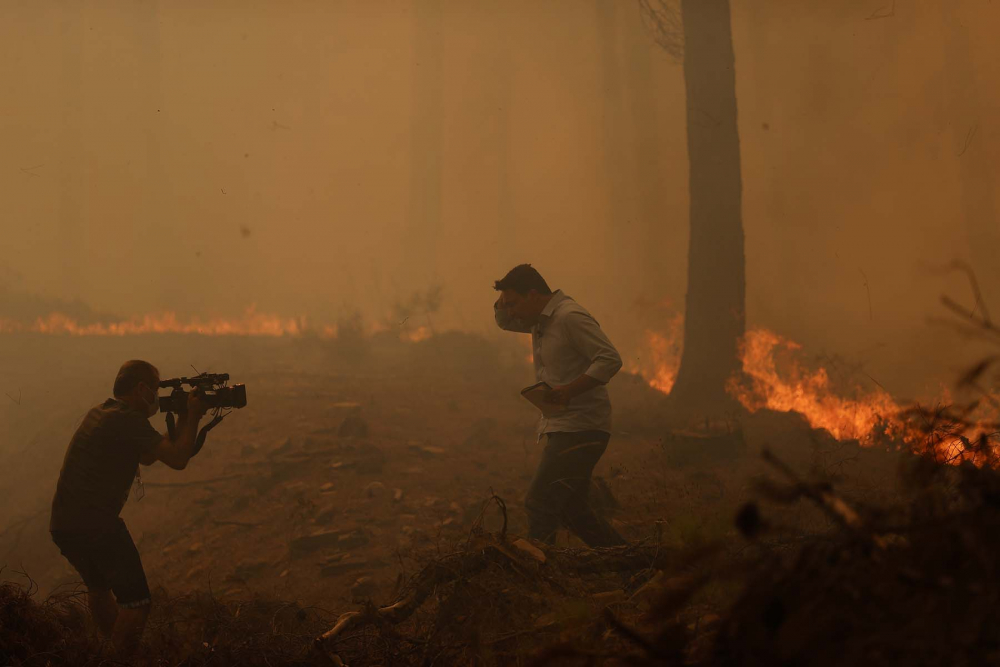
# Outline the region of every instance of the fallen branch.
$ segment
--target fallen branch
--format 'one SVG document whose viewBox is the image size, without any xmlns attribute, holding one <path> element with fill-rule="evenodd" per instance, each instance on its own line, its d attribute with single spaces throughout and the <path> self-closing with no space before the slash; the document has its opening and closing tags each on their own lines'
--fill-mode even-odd
<svg viewBox="0 0 1000 667">
<path fill-rule="evenodd" d="M 316 649 L 336 664 L 343 664 L 335 649 L 336 643 L 347 634 L 371 626 L 381 627 L 386 630 L 405 621 L 417 611 L 427 598 L 442 586 L 467 580 L 492 564 L 522 572 L 539 566 L 538 562 L 522 563 L 516 549 L 501 541 L 485 543 L 481 541 L 475 549 L 448 555 L 430 563 L 410 581 L 392 605 L 379 608 L 370 606 L 363 610 L 346 613 L 340 616 L 333 627 L 315 640 Z M 592 549 L 553 549 L 546 552 L 545 569 L 579 575 L 642 570 L 653 567 L 663 567 L 676 560 L 676 552 L 666 551 L 660 545 L 640 545 Z"/>
<path fill-rule="evenodd" d="M 856 511 L 841 498 L 832 492 L 826 485 L 810 484 L 802 481 L 790 467 L 771 453 L 769 449 L 764 449 L 762 453 L 763 458 L 792 482 L 794 488 L 800 495 L 810 499 L 838 524 L 843 528 L 862 534 L 878 548 L 883 550 L 886 546 L 886 542 L 883 537 L 872 532 L 864 523 Z"/>
<path fill-rule="evenodd" d="M 510 556 L 492 544 L 480 550 L 449 555 L 432 562 L 413 578 L 406 588 L 393 604 L 380 608 L 370 607 L 363 611 L 343 613 L 332 628 L 315 640 L 316 647 L 335 664 L 344 664 L 332 648 L 339 637 L 349 631 L 372 625 L 396 625 L 408 619 L 439 586 L 469 577 L 484 569 L 492 562 L 510 560 Z"/>
</svg>

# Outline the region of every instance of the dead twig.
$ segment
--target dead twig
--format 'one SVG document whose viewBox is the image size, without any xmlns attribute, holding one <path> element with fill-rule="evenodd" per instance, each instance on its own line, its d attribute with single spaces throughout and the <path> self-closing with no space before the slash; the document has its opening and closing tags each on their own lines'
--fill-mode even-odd
<svg viewBox="0 0 1000 667">
<path fill-rule="evenodd" d="M 875 10 L 866 20 L 875 20 L 889 18 L 895 16 L 896 4 L 895 0 L 894 0 L 889 8 L 884 6 Z"/>
<path fill-rule="evenodd" d="M 863 270 L 859 268 L 859 270 L 863 277 L 863 286 L 865 287 L 867 295 L 869 310 L 869 319 L 872 320 L 873 319 L 873 315 L 871 297 L 869 283 L 867 276 Z"/>
<path fill-rule="evenodd" d="M 498 535 L 500 542 L 504 542 L 506 538 L 508 523 L 508 515 L 505 501 L 497 495 L 491 487 L 490 492 L 491 496 L 485 501 L 479 514 L 472 525 L 467 543 L 472 540 L 474 536 L 480 535 L 484 532 L 483 525 L 486 512 L 492 502 L 496 504 L 501 511 L 503 519 L 503 523 L 500 531 Z"/>
<path fill-rule="evenodd" d="M 798 494 L 811 500 L 838 524 L 843 528 L 864 535 L 879 549 L 884 549 L 886 545 L 884 538 L 871 532 L 864 523 L 858 513 L 841 498 L 832 492 L 828 485 L 809 484 L 800 479 L 796 473 L 786 464 L 775 456 L 770 450 L 765 448 L 762 453 L 763 459 L 780 472 L 792 483 L 794 489 Z"/>
<path fill-rule="evenodd" d="M 978 131 L 978 124 L 971 126 L 968 131 L 964 141 L 963 147 L 959 153 L 957 153 L 957 157 L 963 156 L 967 151 L 973 139 Z"/>
<path fill-rule="evenodd" d="M 980 324 L 992 329 L 992 323 L 990 315 L 986 307 L 979 284 L 974 271 L 968 263 L 960 260 L 954 260 L 948 264 L 937 268 L 931 267 L 931 271 L 940 274 L 947 274 L 957 271 L 966 275 L 975 301 L 975 306 L 971 312 L 959 306 L 952 300 L 946 296 L 941 299 L 948 308 L 962 316 L 973 320 Z M 980 318 L 975 317 L 978 309 L 982 313 Z"/>
<path fill-rule="evenodd" d="M 393 604 L 379 608 L 370 605 L 363 609 L 342 614 L 332 628 L 315 640 L 316 649 L 336 664 L 343 664 L 337 652 L 337 645 L 350 634 L 375 625 L 383 632 L 394 632 L 392 628 L 404 622 L 418 610 L 427 598 L 445 586 L 465 582 L 488 568 L 500 568 L 521 572 L 532 569 L 522 563 L 516 549 L 508 549 L 503 541 L 497 541 L 495 537 L 489 537 L 487 541 L 481 540 L 470 549 L 441 557 L 430 563 L 408 582 Z M 553 550 L 549 553 L 548 566 L 569 573 L 577 574 L 637 570 L 666 565 L 676 554 L 666 554 L 661 547 L 655 545 L 614 547 L 599 549 L 571 549 Z"/>
<path fill-rule="evenodd" d="M 469 577 L 485 568 L 491 561 L 501 558 L 505 560 L 510 559 L 504 552 L 491 545 L 482 550 L 452 554 L 431 562 L 413 578 L 404 591 L 393 604 L 381 608 L 369 607 L 362 611 L 348 612 L 340 616 L 333 627 L 315 640 L 316 648 L 336 664 L 343 664 L 334 650 L 334 645 L 345 633 L 368 626 L 396 625 L 408 619 L 439 586 Z"/>
</svg>

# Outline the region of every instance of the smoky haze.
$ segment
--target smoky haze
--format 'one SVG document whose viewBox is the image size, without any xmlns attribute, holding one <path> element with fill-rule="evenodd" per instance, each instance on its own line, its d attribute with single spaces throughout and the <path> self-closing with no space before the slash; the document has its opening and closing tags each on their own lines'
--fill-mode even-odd
<svg viewBox="0 0 1000 667">
<path fill-rule="evenodd" d="M 4 202 L 0 273 L 4 288 L 44 299 L 79 300 L 95 310 L 127 317 L 168 310 L 185 317 L 237 316 L 252 304 L 262 312 L 329 323 L 357 310 L 369 322 L 385 318 L 396 302 L 439 285 L 444 298 L 435 327 L 491 331 L 492 281 L 525 260 L 591 309 L 615 341 L 637 346 L 653 305 L 667 300 L 682 313 L 687 259 L 687 168 L 685 122 L 714 122 L 685 104 L 681 65 L 653 41 L 636 2 L 495 2 L 34 2 L 6 0 L 0 25 L 0 198 Z M 771 328 L 815 351 L 844 355 L 900 394 L 947 380 L 963 359 L 963 342 L 926 322 L 943 290 L 972 306 L 964 278 L 930 270 L 958 258 L 974 265 L 990 303 L 1000 304 L 995 197 L 1000 136 L 990 119 L 1000 116 L 1000 50 L 994 38 L 1000 6 L 968 0 L 803 3 L 784 1 L 732 3 L 743 176 L 748 325 Z"/>
</svg>

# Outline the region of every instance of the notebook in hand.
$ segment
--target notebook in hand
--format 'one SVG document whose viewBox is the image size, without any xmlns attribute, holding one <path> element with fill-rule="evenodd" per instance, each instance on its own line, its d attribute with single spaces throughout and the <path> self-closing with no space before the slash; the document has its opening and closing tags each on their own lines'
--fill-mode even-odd
<svg viewBox="0 0 1000 667">
<path fill-rule="evenodd" d="M 564 406 L 551 403 L 547 401 L 547 395 L 552 387 L 545 382 L 540 382 L 521 390 L 521 395 L 538 408 L 545 417 L 550 417 L 564 409 Z"/>
</svg>

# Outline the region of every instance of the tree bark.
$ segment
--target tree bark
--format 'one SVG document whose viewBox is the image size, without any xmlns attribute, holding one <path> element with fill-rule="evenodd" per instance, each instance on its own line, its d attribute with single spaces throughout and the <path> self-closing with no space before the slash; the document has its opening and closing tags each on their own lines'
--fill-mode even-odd
<svg viewBox="0 0 1000 667">
<path fill-rule="evenodd" d="M 735 66 L 728 0 L 682 0 L 684 39 L 684 69 L 687 104 L 687 132 L 689 167 L 690 224 L 688 286 L 685 311 L 684 346 L 677 379 L 672 392 L 675 406 L 694 419 L 723 416 L 735 407 L 735 401 L 726 392 L 727 381 L 742 370 L 738 347 L 745 330 L 745 262 L 741 207 L 742 189 L 735 81 Z"/>
</svg>

